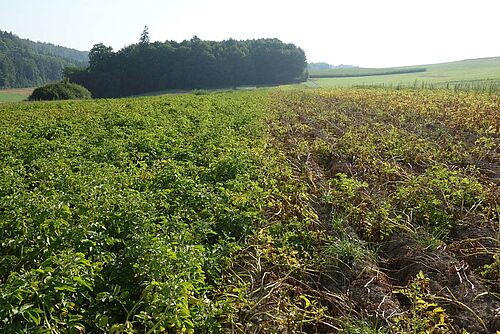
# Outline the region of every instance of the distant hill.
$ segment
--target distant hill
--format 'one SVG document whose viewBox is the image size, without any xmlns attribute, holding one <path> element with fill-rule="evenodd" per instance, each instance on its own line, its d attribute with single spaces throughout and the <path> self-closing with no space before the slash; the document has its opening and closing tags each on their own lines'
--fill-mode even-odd
<svg viewBox="0 0 500 334">
<path fill-rule="evenodd" d="M 363 68 L 341 69 L 331 69 L 309 70 L 309 75 L 311 79 L 308 83 L 309 86 L 316 87 L 345 87 L 363 85 L 403 86 L 452 87 L 485 87 L 489 89 L 497 87 L 500 89 L 500 57 L 470 59 L 445 63 L 389 68 Z"/>
<path fill-rule="evenodd" d="M 81 51 L 74 49 L 60 46 L 49 43 L 41 42 L 35 42 L 28 40 L 24 40 L 27 44 L 31 46 L 35 49 L 44 54 L 51 55 L 67 59 L 79 62 L 86 63 L 88 62 L 88 57 L 89 51 Z"/>
<path fill-rule="evenodd" d="M 87 65 L 88 61 L 88 52 L 81 51 L 54 45 L 49 43 L 35 42 L 26 39 L 22 39 L 10 32 L 5 32 L 0 30 L 0 89 L 9 88 L 37 86 L 48 82 L 60 80 L 62 77 L 62 70 L 66 67 L 83 67 Z"/>
</svg>

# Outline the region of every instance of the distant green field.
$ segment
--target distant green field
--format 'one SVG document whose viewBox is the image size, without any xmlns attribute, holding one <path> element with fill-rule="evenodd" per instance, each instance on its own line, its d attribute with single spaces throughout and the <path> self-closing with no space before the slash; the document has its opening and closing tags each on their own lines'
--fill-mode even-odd
<svg viewBox="0 0 500 334">
<path fill-rule="evenodd" d="M 427 70 L 425 67 L 397 67 L 393 68 L 344 68 L 336 69 L 314 70 L 310 70 L 310 78 L 335 78 L 356 77 L 373 76 L 386 75 L 401 74 L 423 72 Z"/>
<path fill-rule="evenodd" d="M 17 102 L 21 101 L 26 100 L 33 90 L 33 88 L 21 88 L 17 89 L 12 89 L 0 90 L 0 103 L 13 102 Z"/>
<path fill-rule="evenodd" d="M 16 94 L 9 94 L 0 92 L 0 103 L 5 102 L 18 102 L 23 100 L 27 97 L 22 95 Z"/>
<path fill-rule="evenodd" d="M 436 87 L 466 87 L 475 88 L 480 87 L 487 88 L 500 89 L 500 57 L 494 57 L 459 61 L 455 62 L 384 69 L 376 69 L 382 74 L 378 75 L 374 74 L 373 69 L 360 68 L 350 69 L 339 69 L 316 71 L 310 71 L 311 76 L 327 74 L 331 76 L 336 75 L 339 77 L 319 78 L 312 78 L 307 82 L 301 85 L 312 87 L 344 87 L 364 85 L 407 86 L 413 86 L 420 87 L 423 85 L 428 85 Z M 388 71 L 404 71 L 425 68 L 424 72 L 405 73 L 395 74 L 387 74 Z"/>
</svg>

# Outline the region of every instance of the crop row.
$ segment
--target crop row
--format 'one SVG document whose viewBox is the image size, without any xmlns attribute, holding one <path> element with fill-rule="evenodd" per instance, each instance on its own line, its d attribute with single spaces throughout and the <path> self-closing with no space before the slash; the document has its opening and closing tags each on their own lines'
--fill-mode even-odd
<svg viewBox="0 0 500 334">
<path fill-rule="evenodd" d="M 215 331 L 220 325 L 216 319 L 224 306 L 211 297 L 220 280 L 222 270 L 244 237 L 263 219 L 262 208 L 267 197 L 265 167 L 269 163 L 263 157 L 263 115 L 266 108 L 263 94 L 230 94 L 222 96 L 209 95 L 51 103 L 31 103 L 7 105 L 1 108 L 0 143 L 0 233 L 1 247 L 0 276 L 0 326 L 3 332 L 35 331 L 60 332 L 133 332 L 141 330 L 159 331 Z"/>
<path fill-rule="evenodd" d="M 293 314 L 294 306 L 301 305 L 301 330 L 307 332 L 349 331 L 402 333 L 427 331 L 458 332 L 462 329 L 487 333 L 498 329 L 498 285 L 500 277 L 499 266 L 499 215 L 498 166 L 500 99 L 487 94 L 423 90 L 340 89 L 279 92 L 274 95 L 272 105 L 274 117 L 270 123 L 273 141 L 293 171 L 291 180 L 302 185 L 303 199 L 300 205 L 308 214 L 295 217 L 300 223 L 290 224 L 288 218 L 282 220 L 279 243 L 289 245 L 286 260 L 270 259 L 271 266 L 289 283 L 291 279 L 282 272 L 291 275 L 307 298 L 308 302 L 291 301 L 284 314 Z M 269 316 L 268 320 L 275 326 L 290 319 Z M 271 242 L 261 248 L 275 248 Z M 279 237 L 269 232 L 271 241 Z"/>
</svg>

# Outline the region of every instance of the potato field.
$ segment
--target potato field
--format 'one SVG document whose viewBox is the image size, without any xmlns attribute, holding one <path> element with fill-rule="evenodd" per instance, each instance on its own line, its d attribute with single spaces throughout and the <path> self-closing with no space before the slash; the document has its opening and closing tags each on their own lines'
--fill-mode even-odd
<svg viewBox="0 0 500 334">
<path fill-rule="evenodd" d="M 435 90 L 349 88 L 345 89 L 276 89 L 82 101 L 14 103 L 0 104 L 0 333 L 494 333 L 500 330 L 500 94 Z"/>
</svg>

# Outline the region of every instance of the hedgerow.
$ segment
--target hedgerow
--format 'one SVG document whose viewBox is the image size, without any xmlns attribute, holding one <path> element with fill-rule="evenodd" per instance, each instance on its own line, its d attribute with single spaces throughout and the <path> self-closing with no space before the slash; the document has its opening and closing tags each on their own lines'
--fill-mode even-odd
<svg viewBox="0 0 500 334">
<path fill-rule="evenodd" d="M 33 92 L 29 97 L 28 100 L 33 101 L 67 100 L 72 99 L 91 99 L 91 93 L 84 87 L 80 85 L 66 81 L 61 81 L 61 82 L 50 84 L 40 87 L 36 88 Z"/>
</svg>

